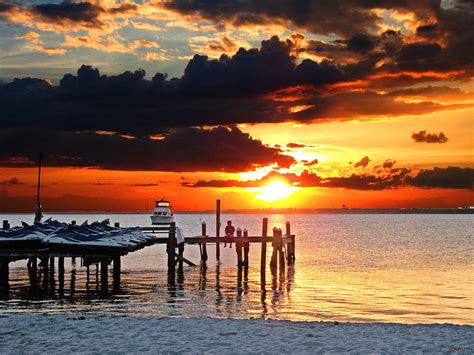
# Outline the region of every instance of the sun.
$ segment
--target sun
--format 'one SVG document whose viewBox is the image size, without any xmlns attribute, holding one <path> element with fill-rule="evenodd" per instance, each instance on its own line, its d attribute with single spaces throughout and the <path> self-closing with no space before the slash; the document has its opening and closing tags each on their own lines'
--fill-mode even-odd
<svg viewBox="0 0 474 355">
<path fill-rule="evenodd" d="M 284 199 L 288 197 L 292 194 L 294 188 L 284 182 L 279 180 L 275 180 L 262 187 L 260 187 L 253 190 L 257 193 L 255 197 L 262 201 L 268 202 L 272 202 Z"/>
</svg>

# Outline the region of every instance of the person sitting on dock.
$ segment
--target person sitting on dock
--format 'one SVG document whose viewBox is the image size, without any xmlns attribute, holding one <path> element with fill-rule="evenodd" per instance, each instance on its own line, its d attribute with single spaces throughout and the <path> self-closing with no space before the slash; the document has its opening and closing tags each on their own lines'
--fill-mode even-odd
<svg viewBox="0 0 474 355">
<path fill-rule="evenodd" d="M 226 237 L 234 237 L 235 229 L 233 225 L 232 226 L 232 221 L 228 220 L 230 221 L 227 221 L 227 226 L 225 228 L 225 233 Z M 232 243 L 230 243 L 230 248 L 232 248 Z M 226 244 L 225 242 L 224 247 L 226 247 L 227 243 Z"/>
</svg>

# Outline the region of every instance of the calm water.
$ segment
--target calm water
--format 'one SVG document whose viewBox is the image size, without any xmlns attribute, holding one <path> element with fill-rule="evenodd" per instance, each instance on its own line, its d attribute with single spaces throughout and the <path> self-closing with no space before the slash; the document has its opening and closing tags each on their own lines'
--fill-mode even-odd
<svg viewBox="0 0 474 355">
<path fill-rule="evenodd" d="M 249 271 L 238 277 L 235 249 L 221 249 L 222 263 L 216 266 L 214 247 L 208 246 L 210 259 L 206 267 L 185 267 L 184 274 L 175 287 L 168 287 L 165 246 L 161 245 L 146 248 L 122 258 L 122 280 L 120 293 L 104 295 L 100 293 L 94 267 L 91 267 L 90 283 L 86 282 L 86 269 L 80 266 L 80 259 L 74 267 L 67 258 L 64 290 L 56 286 L 47 290 L 31 288 L 25 261 L 12 262 L 10 272 L 10 300 L 0 301 L 0 313 L 27 312 L 55 313 L 68 312 L 170 316 L 201 316 L 243 318 L 269 318 L 273 319 L 351 321 L 359 322 L 444 323 L 474 324 L 474 216 L 468 215 L 269 215 L 269 229 L 274 226 L 283 227 L 286 220 L 290 220 L 297 239 L 295 266 L 287 269 L 283 275 L 272 275 L 268 269 L 265 291 L 261 289 L 259 269 L 260 261 L 260 244 L 251 244 Z M 108 218 L 124 226 L 149 225 L 149 217 L 144 214 L 91 215 L 85 214 L 60 214 L 52 216 L 62 221 L 82 221 Z M 200 220 L 208 222 L 208 231 L 215 231 L 213 215 L 177 215 L 177 223 L 184 229 L 186 237 L 200 234 Z M 222 220 L 233 219 L 234 225 L 248 228 L 251 235 L 261 235 L 262 215 L 224 215 Z M 32 215 L 2 215 L 0 219 L 7 219 L 15 226 L 22 220 L 31 221 Z M 199 263 L 199 247 L 188 246 L 185 252 L 186 257 Z"/>
</svg>

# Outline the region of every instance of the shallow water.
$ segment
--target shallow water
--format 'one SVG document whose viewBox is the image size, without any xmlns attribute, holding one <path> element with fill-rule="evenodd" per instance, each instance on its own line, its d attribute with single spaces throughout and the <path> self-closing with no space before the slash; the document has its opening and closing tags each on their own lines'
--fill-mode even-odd
<svg viewBox="0 0 474 355">
<path fill-rule="evenodd" d="M 249 269 L 238 275 L 235 248 L 221 248 L 221 265 L 216 265 L 214 247 L 208 245 L 209 260 L 206 267 L 185 267 L 175 286 L 168 286 L 165 246 L 161 245 L 152 246 L 130 254 L 122 259 L 122 276 L 120 292 L 101 293 L 94 266 L 90 270 L 90 281 L 86 280 L 86 267 L 80 267 L 80 260 L 73 266 L 70 259 L 66 259 L 66 273 L 64 285 L 55 284 L 47 289 L 30 285 L 25 261 L 10 263 L 10 300 L 0 301 L 0 313 L 46 313 L 83 312 L 87 313 L 199 317 L 264 318 L 314 321 L 319 320 L 365 322 L 440 323 L 474 324 L 474 219 L 472 215 L 441 215 L 333 214 L 297 215 L 269 215 L 269 230 L 274 226 L 283 227 L 286 220 L 292 221 L 292 233 L 296 234 L 296 265 L 286 269 L 284 273 L 273 275 L 267 265 L 267 277 L 263 292 L 260 280 L 260 244 L 251 244 Z M 68 222 L 110 218 L 111 222 L 120 222 L 122 226 L 150 225 L 147 214 L 55 214 L 50 216 Z M 183 228 L 186 236 L 199 235 L 201 221 L 207 221 L 210 235 L 215 230 L 214 215 L 177 215 L 177 224 Z M 249 235 L 260 235 L 263 215 L 223 215 L 222 220 L 231 219 L 236 226 L 249 229 Z M 32 215 L 1 215 L 0 219 L 8 219 L 12 225 L 17 225 L 21 220 L 32 221 Z M 185 256 L 198 264 L 199 258 L 199 246 L 187 246 Z M 268 261 L 271 252 L 268 246 Z"/>
</svg>

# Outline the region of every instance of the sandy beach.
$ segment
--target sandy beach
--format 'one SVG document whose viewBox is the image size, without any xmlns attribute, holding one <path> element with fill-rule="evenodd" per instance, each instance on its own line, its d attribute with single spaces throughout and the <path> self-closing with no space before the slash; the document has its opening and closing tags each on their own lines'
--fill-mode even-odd
<svg viewBox="0 0 474 355">
<path fill-rule="evenodd" d="M 0 316 L 0 353 L 42 353 L 47 352 L 60 353 L 79 352 L 120 353 L 141 352 L 218 353 L 283 353 L 287 352 L 306 353 L 338 353 L 342 352 L 365 353 L 471 353 L 474 349 L 474 327 L 445 324 L 419 325 L 386 324 L 378 323 L 365 324 L 322 322 L 301 322 L 262 320 L 258 319 L 248 320 L 201 318 L 184 318 L 132 317 L 126 316 L 112 317 L 82 316 L 77 314 L 69 315 L 43 315 L 8 315 Z"/>
</svg>

